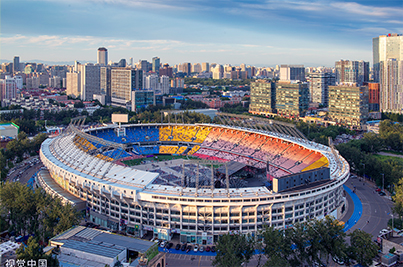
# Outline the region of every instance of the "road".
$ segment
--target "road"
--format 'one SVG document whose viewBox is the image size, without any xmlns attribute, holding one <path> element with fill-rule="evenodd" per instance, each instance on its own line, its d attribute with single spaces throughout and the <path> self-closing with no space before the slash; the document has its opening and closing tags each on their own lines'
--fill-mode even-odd
<svg viewBox="0 0 403 267">
<path fill-rule="evenodd" d="M 391 215 L 391 209 L 393 206 L 393 202 L 389 200 L 387 196 L 381 196 L 377 193 L 375 191 L 376 188 L 374 183 L 366 181 L 364 183 L 361 178 L 361 182 L 357 179 L 350 179 L 344 184 L 351 189 L 356 185 L 356 193 L 361 201 L 363 207 L 363 211 L 360 220 L 346 233 L 348 234 L 356 229 L 360 229 L 368 233 L 373 235 L 373 240 L 375 240 L 379 234 L 380 230 L 381 230 L 387 227 L 388 220 L 392 218 Z"/>
</svg>

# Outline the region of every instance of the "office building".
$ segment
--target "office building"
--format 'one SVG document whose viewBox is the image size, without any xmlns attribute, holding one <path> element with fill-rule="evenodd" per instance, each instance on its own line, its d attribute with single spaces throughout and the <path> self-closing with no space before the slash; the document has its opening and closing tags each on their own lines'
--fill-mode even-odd
<svg viewBox="0 0 403 267">
<path fill-rule="evenodd" d="M 368 118 L 368 86 L 359 86 L 355 83 L 344 83 L 337 86 L 329 86 L 329 108 L 328 117 L 332 120 L 339 124 L 348 125 L 354 128 L 360 129 L 363 124 L 365 123 Z"/>
<path fill-rule="evenodd" d="M 20 60 L 19 56 L 15 56 L 13 60 L 13 68 L 14 72 L 18 72 L 20 70 L 19 66 L 20 68 Z"/>
<path fill-rule="evenodd" d="M 81 92 L 81 100 L 86 101 L 92 100 L 94 94 L 100 94 L 100 65 L 96 65 L 89 63 L 87 63 L 83 65 L 80 64 L 78 67 L 80 71 L 81 75 L 81 86 L 80 84 Z"/>
<path fill-rule="evenodd" d="M 152 60 L 152 71 L 156 73 L 158 74 L 156 75 L 159 75 L 160 63 L 160 58 L 158 57 L 153 57 Z"/>
<path fill-rule="evenodd" d="M 334 86 L 335 84 L 335 74 L 333 73 L 310 73 L 309 76 L 310 84 L 309 82 L 310 96 L 310 102 L 317 103 L 318 103 L 324 106 L 328 106 L 328 87 L 330 86 Z"/>
<path fill-rule="evenodd" d="M 14 98 L 16 98 L 17 92 L 17 84 L 14 78 L 10 76 L 6 75 L 4 79 L 0 79 L 0 102 L 4 100 L 10 100 Z"/>
<path fill-rule="evenodd" d="M 136 111 L 139 109 L 147 108 L 150 105 L 155 105 L 155 95 L 154 91 L 150 90 L 135 90 L 131 92 L 131 111 Z"/>
<path fill-rule="evenodd" d="M 275 83 L 265 80 L 258 80 L 255 82 L 251 82 L 250 104 L 249 108 L 249 112 L 253 114 L 276 114 L 275 106 L 276 100 L 276 96 Z"/>
<path fill-rule="evenodd" d="M 106 48 L 104 47 L 99 47 L 97 53 L 97 62 L 99 65 L 106 66 L 108 63 L 108 53 Z"/>
<path fill-rule="evenodd" d="M 380 103 L 380 84 L 378 83 L 368 83 L 369 97 L 369 111 L 373 111 L 377 112 L 379 111 Z"/>
<path fill-rule="evenodd" d="M 362 61 L 358 61 L 340 60 L 335 63 L 336 84 L 347 83 L 357 83 L 358 86 L 362 86 L 365 83 L 369 81 L 369 62 Z"/>
<path fill-rule="evenodd" d="M 111 70 L 111 102 L 113 106 L 121 106 L 130 109 L 131 105 L 130 101 L 132 100 L 132 91 L 139 90 L 143 90 L 143 71 L 130 68 L 115 68 Z"/>
<path fill-rule="evenodd" d="M 117 67 L 123 67 L 123 68 L 127 66 L 126 59 L 122 59 L 117 63 Z"/>
<path fill-rule="evenodd" d="M 208 62 L 204 62 L 203 64 L 202 62 L 201 71 L 204 72 L 210 72 L 210 67 Z"/>
<path fill-rule="evenodd" d="M 390 112 L 403 114 L 403 35 L 399 34 L 389 34 L 387 35 L 382 35 L 373 39 L 373 62 L 374 82 L 379 82 L 380 86 L 380 112 Z"/>
<path fill-rule="evenodd" d="M 303 65 L 281 65 L 280 68 L 280 80 L 283 81 L 305 81 L 305 69 Z"/>
<path fill-rule="evenodd" d="M 305 113 L 309 106 L 309 88 L 307 83 L 303 83 L 299 82 L 298 83 L 282 82 L 281 81 L 275 84 L 276 90 L 276 106 L 277 114 L 281 116 L 288 117 L 300 117 L 305 115 Z"/>
<path fill-rule="evenodd" d="M 81 74 L 77 72 L 71 72 L 66 74 L 66 92 L 67 96 L 70 96 L 74 98 L 77 98 L 81 96 Z"/>
</svg>

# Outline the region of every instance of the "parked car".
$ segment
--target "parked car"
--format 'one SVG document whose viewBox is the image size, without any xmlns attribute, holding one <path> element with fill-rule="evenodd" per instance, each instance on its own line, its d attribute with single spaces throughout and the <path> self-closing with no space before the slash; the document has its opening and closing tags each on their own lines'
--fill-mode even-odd
<svg viewBox="0 0 403 267">
<path fill-rule="evenodd" d="M 175 248 L 175 250 L 180 250 L 181 246 L 180 244 L 177 244 Z"/>
<path fill-rule="evenodd" d="M 181 251 L 185 251 L 187 246 L 187 245 L 188 244 L 184 243 L 181 248 Z"/>
<path fill-rule="evenodd" d="M 199 248 L 200 247 L 196 244 L 194 248 L 194 252 L 197 252 Z"/>
<path fill-rule="evenodd" d="M 166 241 L 162 241 L 160 244 L 160 247 L 163 248 L 166 246 Z"/>
<path fill-rule="evenodd" d="M 169 242 L 168 241 L 165 247 L 168 249 L 170 249 L 173 245 L 173 243 Z"/>
<path fill-rule="evenodd" d="M 380 192 L 379 193 L 380 196 L 385 196 L 386 194 L 386 193 L 382 191 Z"/>
<path fill-rule="evenodd" d="M 192 246 L 190 245 L 188 245 L 186 251 L 187 254 L 192 248 Z"/>
<path fill-rule="evenodd" d="M 206 252 L 210 252 L 211 249 L 210 246 L 206 246 Z"/>
<path fill-rule="evenodd" d="M 335 256 L 331 259 L 333 259 L 333 261 L 340 265 L 344 265 L 344 261 L 338 257 L 336 256 Z"/>
<path fill-rule="evenodd" d="M 216 247 L 214 246 L 211 247 L 211 252 L 214 252 L 212 253 L 216 252 Z"/>
<path fill-rule="evenodd" d="M 205 249 L 204 246 L 200 246 L 199 250 L 200 252 L 204 252 Z"/>
</svg>

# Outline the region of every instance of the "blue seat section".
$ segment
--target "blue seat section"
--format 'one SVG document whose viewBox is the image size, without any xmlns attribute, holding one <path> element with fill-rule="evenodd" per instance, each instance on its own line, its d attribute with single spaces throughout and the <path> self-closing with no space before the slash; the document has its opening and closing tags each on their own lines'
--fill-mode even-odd
<svg viewBox="0 0 403 267">
<path fill-rule="evenodd" d="M 145 155 L 158 154 L 159 152 L 159 147 L 158 145 L 152 146 L 148 146 L 140 147 L 136 145 L 134 145 L 133 148 L 134 150 L 139 152 L 139 154 Z"/>
<path fill-rule="evenodd" d="M 146 128 L 141 129 L 140 127 L 133 127 L 129 128 L 126 128 L 126 139 L 128 143 L 137 142 L 158 141 L 159 141 L 159 129 L 155 127 L 150 127 L 150 129 Z"/>
<path fill-rule="evenodd" d="M 96 136 L 105 140 L 112 141 L 118 143 L 129 143 L 138 142 L 159 141 L 159 129 L 155 127 L 150 127 L 150 129 L 146 128 L 141 129 L 140 127 L 130 127 L 126 129 L 126 137 L 118 137 L 112 129 L 108 129 L 93 131 L 90 132 L 90 134 Z"/>
<path fill-rule="evenodd" d="M 105 140 L 114 142 L 119 143 L 125 143 L 124 138 L 122 140 L 122 137 L 118 137 L 114 132 L 113 129 L 106 129 L 102 130 L 99 130 L 90 132 L 90 134 Z"/>
</svg>

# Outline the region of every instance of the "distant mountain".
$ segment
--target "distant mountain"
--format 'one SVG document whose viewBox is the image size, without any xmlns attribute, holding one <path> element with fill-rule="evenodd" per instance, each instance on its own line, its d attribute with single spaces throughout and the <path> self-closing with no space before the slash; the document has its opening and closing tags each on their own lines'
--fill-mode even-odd
<svg viewBox="0 0 403 267">
<path fill-rule="evenodd" d="M 22 62 L 29 63 L 27 62 L 38 63 L 42 63 L 46 65 L 74 65 L 74 61 L 46 61 L 37 59 L 34 59 L 30 60 L 20 61 Z M 78 62 L 83 63 L 96 63 L 96 61 L 78 60 L 77 60 Z M 12 60 L 0 59 L 0 64 L 3 63 L 13 62 Z"/>
</svg>

